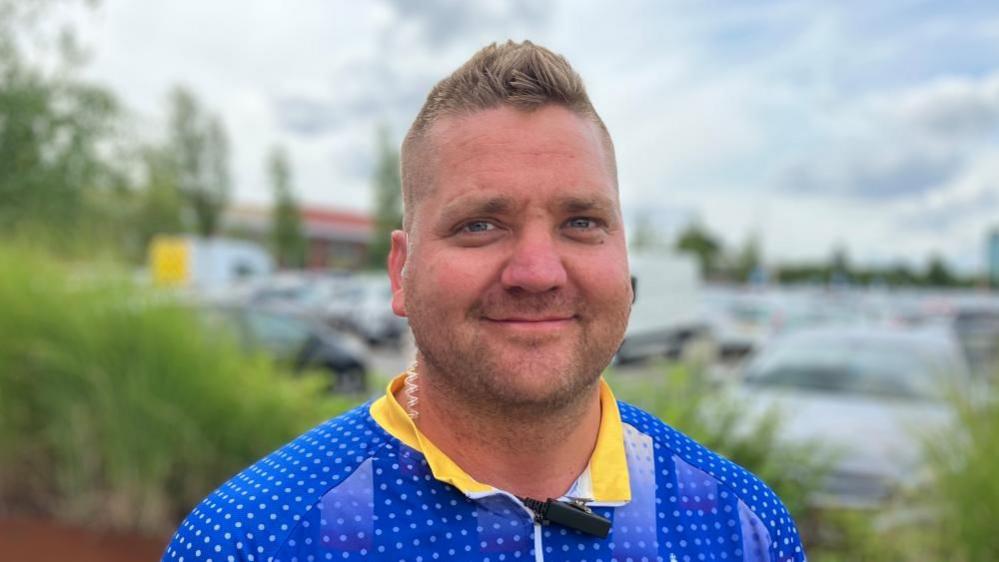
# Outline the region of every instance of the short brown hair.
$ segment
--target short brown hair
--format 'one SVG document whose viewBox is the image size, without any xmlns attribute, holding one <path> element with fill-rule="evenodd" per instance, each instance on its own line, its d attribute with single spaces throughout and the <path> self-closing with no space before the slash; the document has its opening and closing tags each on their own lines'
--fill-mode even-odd
<svg viewBox="0 0 999 562">
<path fill-rule="evenodd" d="M 551 104 L 561 105 L 598 125 L 603 134 L 612 172 L 616 183 L 616 164 L 613 146 L 609 133 L 590 101 L 581 78 L 564 57 L 529 41 L 518 43 L 509 41 L 500 45 L 493 43 L 480 50 L 468 61 L 434 86 L 404 139 L 401 152 L 402 184 L 404 203 L 404 227 L 408 230 L 415 204 L 432 176 L 423 164 L 429 156 L 425 151 L 421 151 L 423 138 L 436 121 L 444 117 L 465 115 L 505 105 L 522 111 L 529 112 Z"/>
</svg>

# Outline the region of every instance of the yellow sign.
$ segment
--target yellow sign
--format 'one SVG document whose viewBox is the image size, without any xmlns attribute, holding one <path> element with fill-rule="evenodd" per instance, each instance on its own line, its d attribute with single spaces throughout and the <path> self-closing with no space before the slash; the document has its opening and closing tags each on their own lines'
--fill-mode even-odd
<svg viewBox="0 0 999 562">
<path fill-rule="evenodd" d="M 158 236 L 151 242 L 149 253 L 152 279 L 155 284 L 173 286 L 186 284 L 190 279 L 191 246 L 188 240 L 182 237 Z"/>
</svg>

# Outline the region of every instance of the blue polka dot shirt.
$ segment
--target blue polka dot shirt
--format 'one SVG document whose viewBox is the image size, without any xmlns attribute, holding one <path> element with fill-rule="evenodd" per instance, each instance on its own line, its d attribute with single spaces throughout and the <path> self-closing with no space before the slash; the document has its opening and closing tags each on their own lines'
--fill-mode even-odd
<svg viewBox="0 0 999 562">
<path fill-rule="evenodd" d="M 402 381 L 396 378 L 385 397 L 319 425 L 232 478 L 199 504 L 179 527 L 163 556 L 163 562 L 306 562 L 360 560 L 428 562 L 433 560 L 530 561 L 798 562 L 806 560 L 794 523 L 776 494 L 754 476 L 636 407 L 617 402 L 602 383 L 602 425 L 593 460 L 566 496 L 593 498 L 590 509 L 612 521 L 610 534 L 603 539 L 555 524 L 537 524 L 531 510 L 509 493 L 475 482 L 401 419 L 401 408 L 390 394 Z"/>
</svg>

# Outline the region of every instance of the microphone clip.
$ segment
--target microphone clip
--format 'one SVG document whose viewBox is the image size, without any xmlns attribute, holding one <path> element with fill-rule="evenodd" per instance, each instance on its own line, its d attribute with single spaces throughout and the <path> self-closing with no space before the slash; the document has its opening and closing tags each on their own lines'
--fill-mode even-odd
<svg viewBox="0 0 999 562">
<path fill-rule="evenodd" d="M 535 520 L 539 524 L 555 523 L 599 538 L 606 538 L 610 532 L 611 524 L 610 520 L 596 513 L 587 505 L 588 499 L 568 497 L 567 500 L 558 500 L 550 498 L 543 502 L 529 498 L 518 498 L 533 511 Z"/>
</svg>

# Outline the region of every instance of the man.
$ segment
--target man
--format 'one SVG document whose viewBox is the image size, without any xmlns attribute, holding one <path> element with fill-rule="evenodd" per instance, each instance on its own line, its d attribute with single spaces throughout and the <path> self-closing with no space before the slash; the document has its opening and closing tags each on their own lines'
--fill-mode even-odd
<svg viewBox="0 0 999 562">
<path fill-rule="evenodd" d="M 617 403 L 600 376 L 623 339 L 632 297 L 612 140 L 587 97 L 580 78 L 562 57 L 527 42 L 487 47 L 433 89 L 402 145 L 404 229 L 393 233 L 389 265 L 395 313 L 409 318 L 418 351 L 415 366 L 391 383 L 384 397 L 325 423 L 246 470 L 206 499 L 183 523 L 163 560 L 494 560 L 727 560 L 780 562 L 806 560 L 794 524 L 778 498 L 757 479 L 635 407 Z"/>
</svg>

